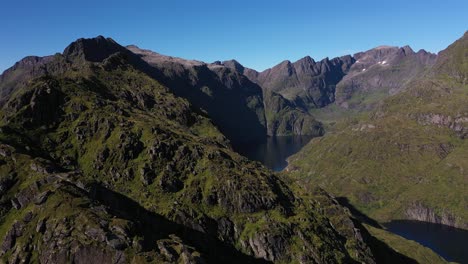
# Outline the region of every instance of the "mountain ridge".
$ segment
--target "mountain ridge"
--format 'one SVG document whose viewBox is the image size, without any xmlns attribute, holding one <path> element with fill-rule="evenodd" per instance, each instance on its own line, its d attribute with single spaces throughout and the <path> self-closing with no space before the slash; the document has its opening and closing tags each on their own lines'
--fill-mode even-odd
<svg viewBox="0 0 468 264">
<path fill-rule="evenodd" d="M 321 189 L 314 188 L 304 192 L 282 174 L 274 174 L 258 163 L 252 162 L 232 151 L 226 139 L 206 115 L 196 111 L 189 101 L 176 95 L 156 79 L 159 74 L 138 56 L 100 43 L 89 52 L 79 50 L 87 45 L 74 43 L 64 55 L 58 53 L 46 66 L 49 71 L 38 74 L 30 69 L 22 76 L 23 82 L 17 84 L 0 109 L 0 234 L 3 239 L 0 249 L 0 259 L 5 262 L 116 263 L 136 262 L 227 263 L 301 262 L 310 263 L 415 263 L 414 258 L 399 253 L 372 235 L 333 198 Z M 423 247 L 414 246 L 414 252 L 422 252 L 437 263 L 445 263 L 442 259 Z M 97 55 L 94 49 L 117 50 L 107 56 Z"/>
</svg>

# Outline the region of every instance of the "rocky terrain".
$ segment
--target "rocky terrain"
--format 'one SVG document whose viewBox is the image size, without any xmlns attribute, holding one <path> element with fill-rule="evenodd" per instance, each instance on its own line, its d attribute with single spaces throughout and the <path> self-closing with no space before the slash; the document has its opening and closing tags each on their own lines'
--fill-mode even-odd
<svg viewBox="0 0 468 264">
<path fill-rule="evenodd" d="M 261 121 L 262 94 L 248 79 L 217 65 L 202 65 L 180 81 L 167 79 L 176 69 L 153 65 L 150 59 L 121 46 L 110 38 L 99 37 L 92 39 L 79 39 L 68 46 L 63 53 L 43 58 L 28 56 L 0 76 L 0 238 L 0 262 L 5 263 L 326 263 L 416 263 L 429 258 L 432 263 L 444 263 L 443 259 L 421 246 L 414 244 L 410 253 L 400 253 L 398 249 L 382 241 L 386 231 L 369 231 L 331 196 L 320 188 L 298 186 L 285 175 L 273 173 L 258 163 L 252 162 L 232 151 L 228 140 L 220 131 L 229 125 L 219 123 L 203 100 L 197 103 L 184 85 L 187 80 L 200 74 L 215 74 L 213 82 L 223 82 L 205 89 L 197 84 L 191 84 L 201 92 L 232 95 L 231 90 L 243 90 L 235 98 L 249 102 L 245 113 Z M 272 104 L 293 109 L 280 95 L 273 94 Z M 280 120 L 278 127 L 299 129 L 299 125 Z M 190 62 L 192 66 L 199 67 L 199 62 Z M 397 237 L 393 239 L 404 243 L 404 239 Z M 181 63 L 176 59 L 166 63 Z"/>
<path fill-rule="evenodd" d="M 394 219 L 409 219 L 444 224 L 464 229 L 468 229 L 467 203 L 468 205 L 467 170 L 468 150 L 466 140 L 468 125 L 468 82 L 468 32 L 463 37 L 438 54 L 434 62 L 433 56 L 422 52 L 415 53 L 407 48 L 399 49 L 384 47 L 378 50 L 386 62 L 384 66 L 364 66 L 369 73 L 375 67 L 379 70 L 386 65 L 395 63 L 384 56 L 393 50 L 402 56 L 417 57 L 419 65 L 429 65 L 424 71 L 414 70 L 415 77 L 409 80 L 404 78 L 397 72 L 395 76 L 404 81 L 402 85 L 391 86 L 393 77 L 383 78 L 387 75 L 379 75 L 378 82 L 385 83 L 392 95 L 383 99 L 367 114 L 353 117 L 337 124 L 331 133 L 326 133 L 325 137 L 315 139 L 299 153 L 290 159 L 288 170 L 301 182 L 321 186 L 335 195 L 348 198 L 353 205 L 366 214 L 380 221 L 388 221 Z M 359 61 L 366 63 L 377 56 L 367 57 L 360 54 Z M 360 76 L 347 75 L 342 82 L 351 82 Z M 366 80 L 368 90 L 375 89 L 372 78 Z M 406 58 L 398 63 L 406 65 Z M 356 62 L 351 68 L 358 66 Z M 338 104 L 343 104 L 337 99 Z"/>
<path fill-rule="evenodd" d="M 322 135 L 322 127 L 308 112 L 276 94 L 265 93 L 260 86 L 250 80 L 244 73 L 254 74 L 254 70 L 246 69 L 235 61 L 207 63 L 166 56 L 147 50 L 141 49 L 135 46 L 129 46 L 128 49 L 139 56 L 154 68 L 152 72 L 164 85 L 171 87 L 171 91 L 178 96 L 185 98 L 200 112 L 206 112 L 227 138 L 234 143 L 264 140 L 268 136 L 279 136 L 295 134 L 300 135 L 310 135 L 317 136 Z"/>
<path fill-rule="evenodd" d="M 346 109 L 367 110 L 371 109 L 381 100 L 402 90 L 408 82 L 429 68 L 435 63 L 436 55 L 422 50 L 415 52 L 408 46 L 400 47 L 381 46 L 367 51 L 331 59 L 327 58 L 317 61 L 307 56 L 295 62 L 284 61 L 273 67 L 262 72 L 258 72 L 244 67 L 234 60 L 222 64 L 243 74 L 262 87 L 264 91 L 275 92 L 299 107 L 308 111 L 312 109 L 319 109 L 334 104 Z"/>
</svg>

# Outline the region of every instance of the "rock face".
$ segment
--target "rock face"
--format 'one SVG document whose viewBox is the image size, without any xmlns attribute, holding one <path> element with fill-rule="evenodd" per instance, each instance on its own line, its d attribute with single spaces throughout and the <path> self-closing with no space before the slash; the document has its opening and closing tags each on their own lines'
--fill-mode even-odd
<svg viewBox="0 0 468 264">
<path fill-rule="evenodd" d="M 1 241 L 0 262 L 83 263 L 172 262 L 185 263 L 263 263 L 267 262 L 338 263 L 376 263 L 376 258 L 370 247 L 358 233 L 363 228 L 354 224 L 349 214 L 323 191 L 301 193 L 297 185 L 285 183 L 284 175 L 276 175 L 262 166 L 233 152 L 226 139 L 207 117 L 185 99 L 174 95 L 173 90 L 159 83 L 153 67 L 110 40 L 100 38 L 89 40 L 80 40 L 70 45 L 62 55 L 57 55 L 45 67 L 64 67 L 15 86 L 14 92 L 8 94 L 0 111 L 2 123 L 0 131 L 0 184 L 2 195 L 0 199 Z M 227 69 L 204 65 L 197 74 L 215 74 L 227 90 L 239 90 L 250 81 Z M 241 94 L 250 94 L 257 86 L 252 86 Z M 300 125 L 293 123 L 289 129 L 298 129 Z M 296 122 L 307 123 L 294 115 Z"/>
<path fill-rule="evenodd" d="M 459 226 L 460 219 L 457 220 L 456 217 L 449 213 L 436 213 L 432 208 L 428 207 L 423 204 L 419 202 L 415 202 L 408 206 L 408 207 L 405 211 L 405 216 L 407 219 L 420 221 L 433 223 L 463 228 L 468 228 L 465 226 Z"/>
<path fill-rule="evenodd" d="M 383 99 L 402 90 L 407 83 L 419 75 L 425 70 L 433 65 L 437 55 L 421 50 L 416 53 L 408 46 L 400 48 L 396 47 L 381 46 L 365 52 L 361 52 L 354 55 L 355 62 L 350 68 L 346 76 L 337 84 L 336 97 L 336 103 L 342 107 L 347 108 L 369 108 Z"/>
<path fill-rule="evenodd" d="M 348 71 L 350 66 L 354 63 L 354 59 L 350 56 L 346 56 L 330 60 L 327 58 L 319 62 L 316 62 L 308 56 L 293 63 L 289 61 L 285 61 L 272 68 L 260 73 L 255 81 L 261 85 L 266 90 L 278 93 L 297 104 L 305 108 L 314 108 L 323 107 L 335 101 L 335 89 L 337 84 Z"/>
<path fill-rule="evenodd" d="M 244 67 L 235 61 L 222 62 L 225 66 L 244 74 L 251 80 L 261 86 L 264 92 L 273 92 L 279 94 L 296 106 L 306 110 L 321 108 L 335 103 L 341 107 L 362 110 L 373 108 L 376 103 L 389 96 L 399 92 L 412 79 L 434 64 L 437 55 L 421 50 L 416 53 L 408 46 L 402 48 L 385 46 L 381 46 L 367 51 L 332 59 L 327 58 L 317 62 L 308 56 L 294 62 L 284 61 L 277 65 L 260 73 Z"/>
<path fill-rule="evenodd" d="M 87 39 L 81 38 L 74 42 L 64 49 L 63 56 L 68 60 L 75 60 L 80 59 L 91 62 L 101 62 L 105 59 L 118 52 L 124 52 L 127 50 L 118 44 L 113 40 L 109 38 L 107 39 L 102 36 L 99 36 L 95 38 Z"/>
</svg>

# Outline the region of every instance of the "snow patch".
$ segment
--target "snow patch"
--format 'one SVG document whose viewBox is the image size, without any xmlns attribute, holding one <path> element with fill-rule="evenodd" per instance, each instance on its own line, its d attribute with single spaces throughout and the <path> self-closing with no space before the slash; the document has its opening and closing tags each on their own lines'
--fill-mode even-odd
<svg viewBox="0 0 468 264">
<path fill-rule="evenodd" d="M 365 67 L 363 70 L 362 68 L 362 72 L 366 71 Z"/>
</svg>

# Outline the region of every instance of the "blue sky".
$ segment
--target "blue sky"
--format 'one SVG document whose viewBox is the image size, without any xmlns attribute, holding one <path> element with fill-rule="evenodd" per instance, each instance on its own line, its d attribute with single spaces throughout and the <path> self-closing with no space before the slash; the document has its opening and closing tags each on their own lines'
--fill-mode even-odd
<svg viewBox="0 0 468 264">
<path fill-rule="evenodd" d="M 0 6 L 0 24 L 2 29 L 0 43 L 0 73 L 20 59 L 28 55 L 47 55 L 62 51 L 71 42 L 80 37 L 93 37 L 99 35 L 111 37 L 123 45 L 133 44 L 164 54 L 209 62 L 234 58 L 246 66 L 259 70 L 264 70 L 286 59 L 294 61 L 307 55 L 317 60 L 363 51 L 380 45 L 410 46 L 417 50 L 423 48 L 432 52 L 438 52 L 463 35 L 468 28 L 468 0 L 426 1 L 397 0 L 384 2 L 363 0 L 343 1 L 332 0 L 322 1 L 304 0 L 274 1 L 171 0 L 137 1 L 100 1 L 16 0 L 2 2 Z"/>
</svg>

